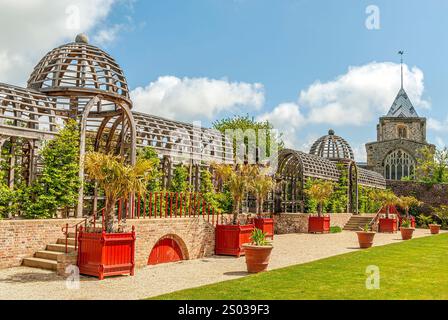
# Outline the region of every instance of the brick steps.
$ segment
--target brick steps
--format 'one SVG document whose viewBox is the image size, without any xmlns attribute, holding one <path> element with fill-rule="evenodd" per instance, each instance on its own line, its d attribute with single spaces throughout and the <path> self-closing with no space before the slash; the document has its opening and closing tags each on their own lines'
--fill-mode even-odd
<svg viewBox="0 0 448 320">
<path fill-rule="evenodd" d="M 55 271 L 57 270 L 57 261 L 45 259 L 37 258 L 33 257 L 35 258 L 26 258 L 22 261 L 24 266 L 37 268 L 50 270 Z"/>
<path fill-rule="evenodd" d="M 41 250 L 36 252 L 33 257 L 29 258 L 25 258 L 22 263 L 24 266 L 43 269 L 54 271 L 58 270 L 57 269 L 57 264 L 58 256 L 65 254 L 66 246 L 66 238 L 59 238 L 56 243 L 47 245 L 45 250 Z M 75 238 L 68 238 L 67 243 L 67 250 L 69 253 L 75 251 Z"/>
<path fill-rule="evenodd" d="M 345 226 L 344 226 L 343 230 L 352 231 L 359 231 L 361 227 L 362 229 L 366 224 L 370 224 L 370 223 L 374 217 L 372 216 L 352 216 Z"/>
</svg>

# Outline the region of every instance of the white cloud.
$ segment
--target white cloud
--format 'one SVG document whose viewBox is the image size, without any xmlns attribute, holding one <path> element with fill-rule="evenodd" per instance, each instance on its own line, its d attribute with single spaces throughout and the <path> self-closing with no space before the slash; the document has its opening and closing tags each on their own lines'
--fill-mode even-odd
<svg viewBox="0 0 448 320">
<path fill-rule="evenodd" d="M 444 120 L 440 120 L 432 118 L 429 118 L 427 122 L 427 126 L 429 130 L 432 130 L 438 132 L 447 132 L 448 130 L 448 117 Z"/>
<path fill-rule="evenodd" d="M 435 139 L 437 148 L 440 149 L 444 149 L 446 145 L 445 141 L 444 140 L 444 139 L 438 136 Z"/>
<path fill-rule="evenodd" d="M 276 129 L 283 133 L 283 139 L 287 148 L 292 148 L 297 147 L 298 141 L 297 135 L 297 131 L 305 124 L 305 119 L 300 110 L 299 106 L 295 103 L 284 103 L 279 105 L 271 111 L 263 114 L 257 117 L 257 120 L 262 121 L 268 120 L 273 126 L 275 130 Z"/>
<path fill-rule="evenodd" d="M 262 84 L 256 83 L 252 84 L 243 82 L 230 82 L 226 80 L 220 80 L 204 78 L 179 78 L 172 76 L 164 76 L 159 78 L 145 87 L 139 87 L 131 92 L 131 97 L 134 103 L 134 110 L 147 113 L 178 120 L 186 121 L 206 119 L 212 119 L 221 112 L 226 111 L 239 111 L 239 107 L 243 107 L 257 110 L 264 104 L 264 88 Z"/>
<path fill-rule="evenodd" d="M 355 161 L 360 162 L 367 162 L 367 156 L 365 144 L 359 144 L 355 145 L 351 145 L 354 155 Z"/>
<path fill-rule="evenodd" d="M 314 123 L 327 123 L 333 125 L 362 125 L 387 113 L 400 87 L 400 65 L 388 62 L 373 62 L 362 66 L 350 67 L 347 73 L 339 76 L 334 80 L 325 83 L 317 82 L 300 92 L 299 104 L 309 110 L 307 117 L 308 121 Z M 415 107 L 420 108 L 429 108 L 430 103 L 421 98 L 424 90 L 423 73 L 417 66 L 410 69 L 404 64 L 404 87 Z"/>
<path fill-rule="evenodd" d="M 16 0 L 0 0 L 0 7 L 2 12 L 0 22 L 0 37 L 2 44 L 0 51 L 0 82 L 24 85 L 34 66 L 43 55 L 54 47 L 72 40 L 78 33 L 91 31 L 105 20 L 116 0 L 80 0 L 76 1 L 70 0 L 60 0 L 56 1 L 46 0 L 20 1 Z"/>
<path fill-rule="evenodd" d="M 116 24 L 111 27 L 104 29 L 99 30 L 94 36 L 93 38 L 94 42 L 102 47 L 106 46 L 111 43 L 114 42 L 117 37 L 118 33 L 122 31 L 124 29 L 124 25 L 122 24 Z"/>
</svg>

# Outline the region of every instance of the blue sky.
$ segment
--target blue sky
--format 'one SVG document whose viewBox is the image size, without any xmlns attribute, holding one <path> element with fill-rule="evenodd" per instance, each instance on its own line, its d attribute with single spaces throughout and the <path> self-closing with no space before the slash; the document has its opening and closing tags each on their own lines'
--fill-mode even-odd
<svg viewBox="0 0 448 320">
<path fill-rule="evenodd" d="M 235 97 L 215 109 L 210 108 L 202 118 L 197 110 L 191 114 L 209 126 L 212 119 L 234 114 L 249 114 L 262 119 L 272 119 L 278 127 L 289 135 L 289 141 L 297 148 L 306 149 L 312 140 L 326 133 L 330 127 L 351 143 L 359 159 L 363 160 L 363 143 L 375 140 L 377 118 L 386 112 L 399 88 L 398 50 L 405 50 L 406 75 L 405 88 L 414 101 L 418 114 L 429 118 L 428 141 L 440 145 L 445 144 L 447 131 L 445 103 L 448 45 L 446 40 L 448 2 L 443 0 L 422 1 L 398 0 L 342 0 L 336 1 L 324 0 L 173 0 L 155 1 L 95 0 L 97 6 L 106 1 L 108 7 L 95 22 L 81 27 L 93 39 L 93 43 L 102 47 L 118 60 L 124 70 L 131 89 L 139 88 L 138 110 L 164 114 L 165 107 L 173 112 L 168 115 L 181 120 L 192 121 L 187 112 L 197 100 L 185 102 L 196 90 L 206 90 L 211 85 L 229 84 L 233 94 L 245 97 Z M 144 104 L 153 101 L 155 89 L 164 90 L 174 82 L 182 85 L 183 94 L 173 94 L 168 108 L 163 102 L 147 109 Z M 380 11 L 380 30 L 366 29 L 366 7 L 374 4 Z M 98 37 L 100 31 L 109 32 L 110 37 L 105 40 Z M 220 100 L 225 100 L 227 91 L 220 91 Z M 356 71 L 349 73 L 349 67 L 354 67 Z M 321 84 L 317 87 L 309 87 L 317 82 Z M 320 113 L 325 120 L 317 119 Z M 173 105 L 183 109 L 178 112 Z"/>
</svg>

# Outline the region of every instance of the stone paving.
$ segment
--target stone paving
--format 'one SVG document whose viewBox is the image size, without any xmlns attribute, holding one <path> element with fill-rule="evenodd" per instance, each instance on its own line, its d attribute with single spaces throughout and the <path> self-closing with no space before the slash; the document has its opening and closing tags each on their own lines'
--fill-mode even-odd
<svg viewBox="0 0 448 320">
<path fill-rule="evenodd" d="M 107 278 L 102 282 L 94 278 L 81 276 L 78 288 L 68 287 L 66 279 L 58 276 L 53 272 L 37 269 L 22 267 L 0 270 L 0 300 L 17 299 L 36 299 L 45 300 L 49 299 L 64 300 L 77 299 L 100 300 L 108 299 L 119 300 L 140 299 L 189 288 L 247 276 L 244 257 L 240 258 L 214 256 L 207 258 L 154 266 L 150 266 L 137 270 L 135 277 L 125 276 Z M 358 250 L 357 238 L 355 233 L 345 231 L 337 234 L 316 235 L 312 234 L 297 234 L 279 235 L 275 237 L 270 269 L 274 269 L 308 262 L 328 257 Z M 375 238 L 375 246 L 400 242 L 402 237 L 398 234 L 377 234 Z M 418 229 L 414 232 L 414 237 L 430 236 L 429 230 Z"/>
</svg>

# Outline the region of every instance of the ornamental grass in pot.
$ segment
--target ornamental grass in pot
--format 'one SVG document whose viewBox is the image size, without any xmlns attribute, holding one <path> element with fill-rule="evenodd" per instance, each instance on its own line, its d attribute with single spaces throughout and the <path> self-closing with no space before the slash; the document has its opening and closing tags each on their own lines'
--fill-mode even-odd
<svg viewBox="0 0 448 320">
<path fill-rule="evenodd" d="M 361 227 L 361 231 L 357 231 L 358 240 L 360 248 L 364 249 L 372 247 L 374 238 L 376 232 L 372 231 L 371 227 L 367 224 L 362 228 Z"/>
<path fill-rule="evenodd" d="M 400 229 L 403 241 L 404 240 L 408 240 L 412 239 L 413 233 L 415 229 L 411 227 L 411 221 L 408 219 L 404 219 L 401 225 Z"/>
<path fill-rule="evenodd" d="M 251 242 L 243 245 L 245 252 L 247 271 L 250 273 L 257 273 L 266 271 L 268 266 L 273 246 L 270 242 L 266 240 L 266 234 L 259 229 L 254 229 L 251 236 Z"/>
</svg>

